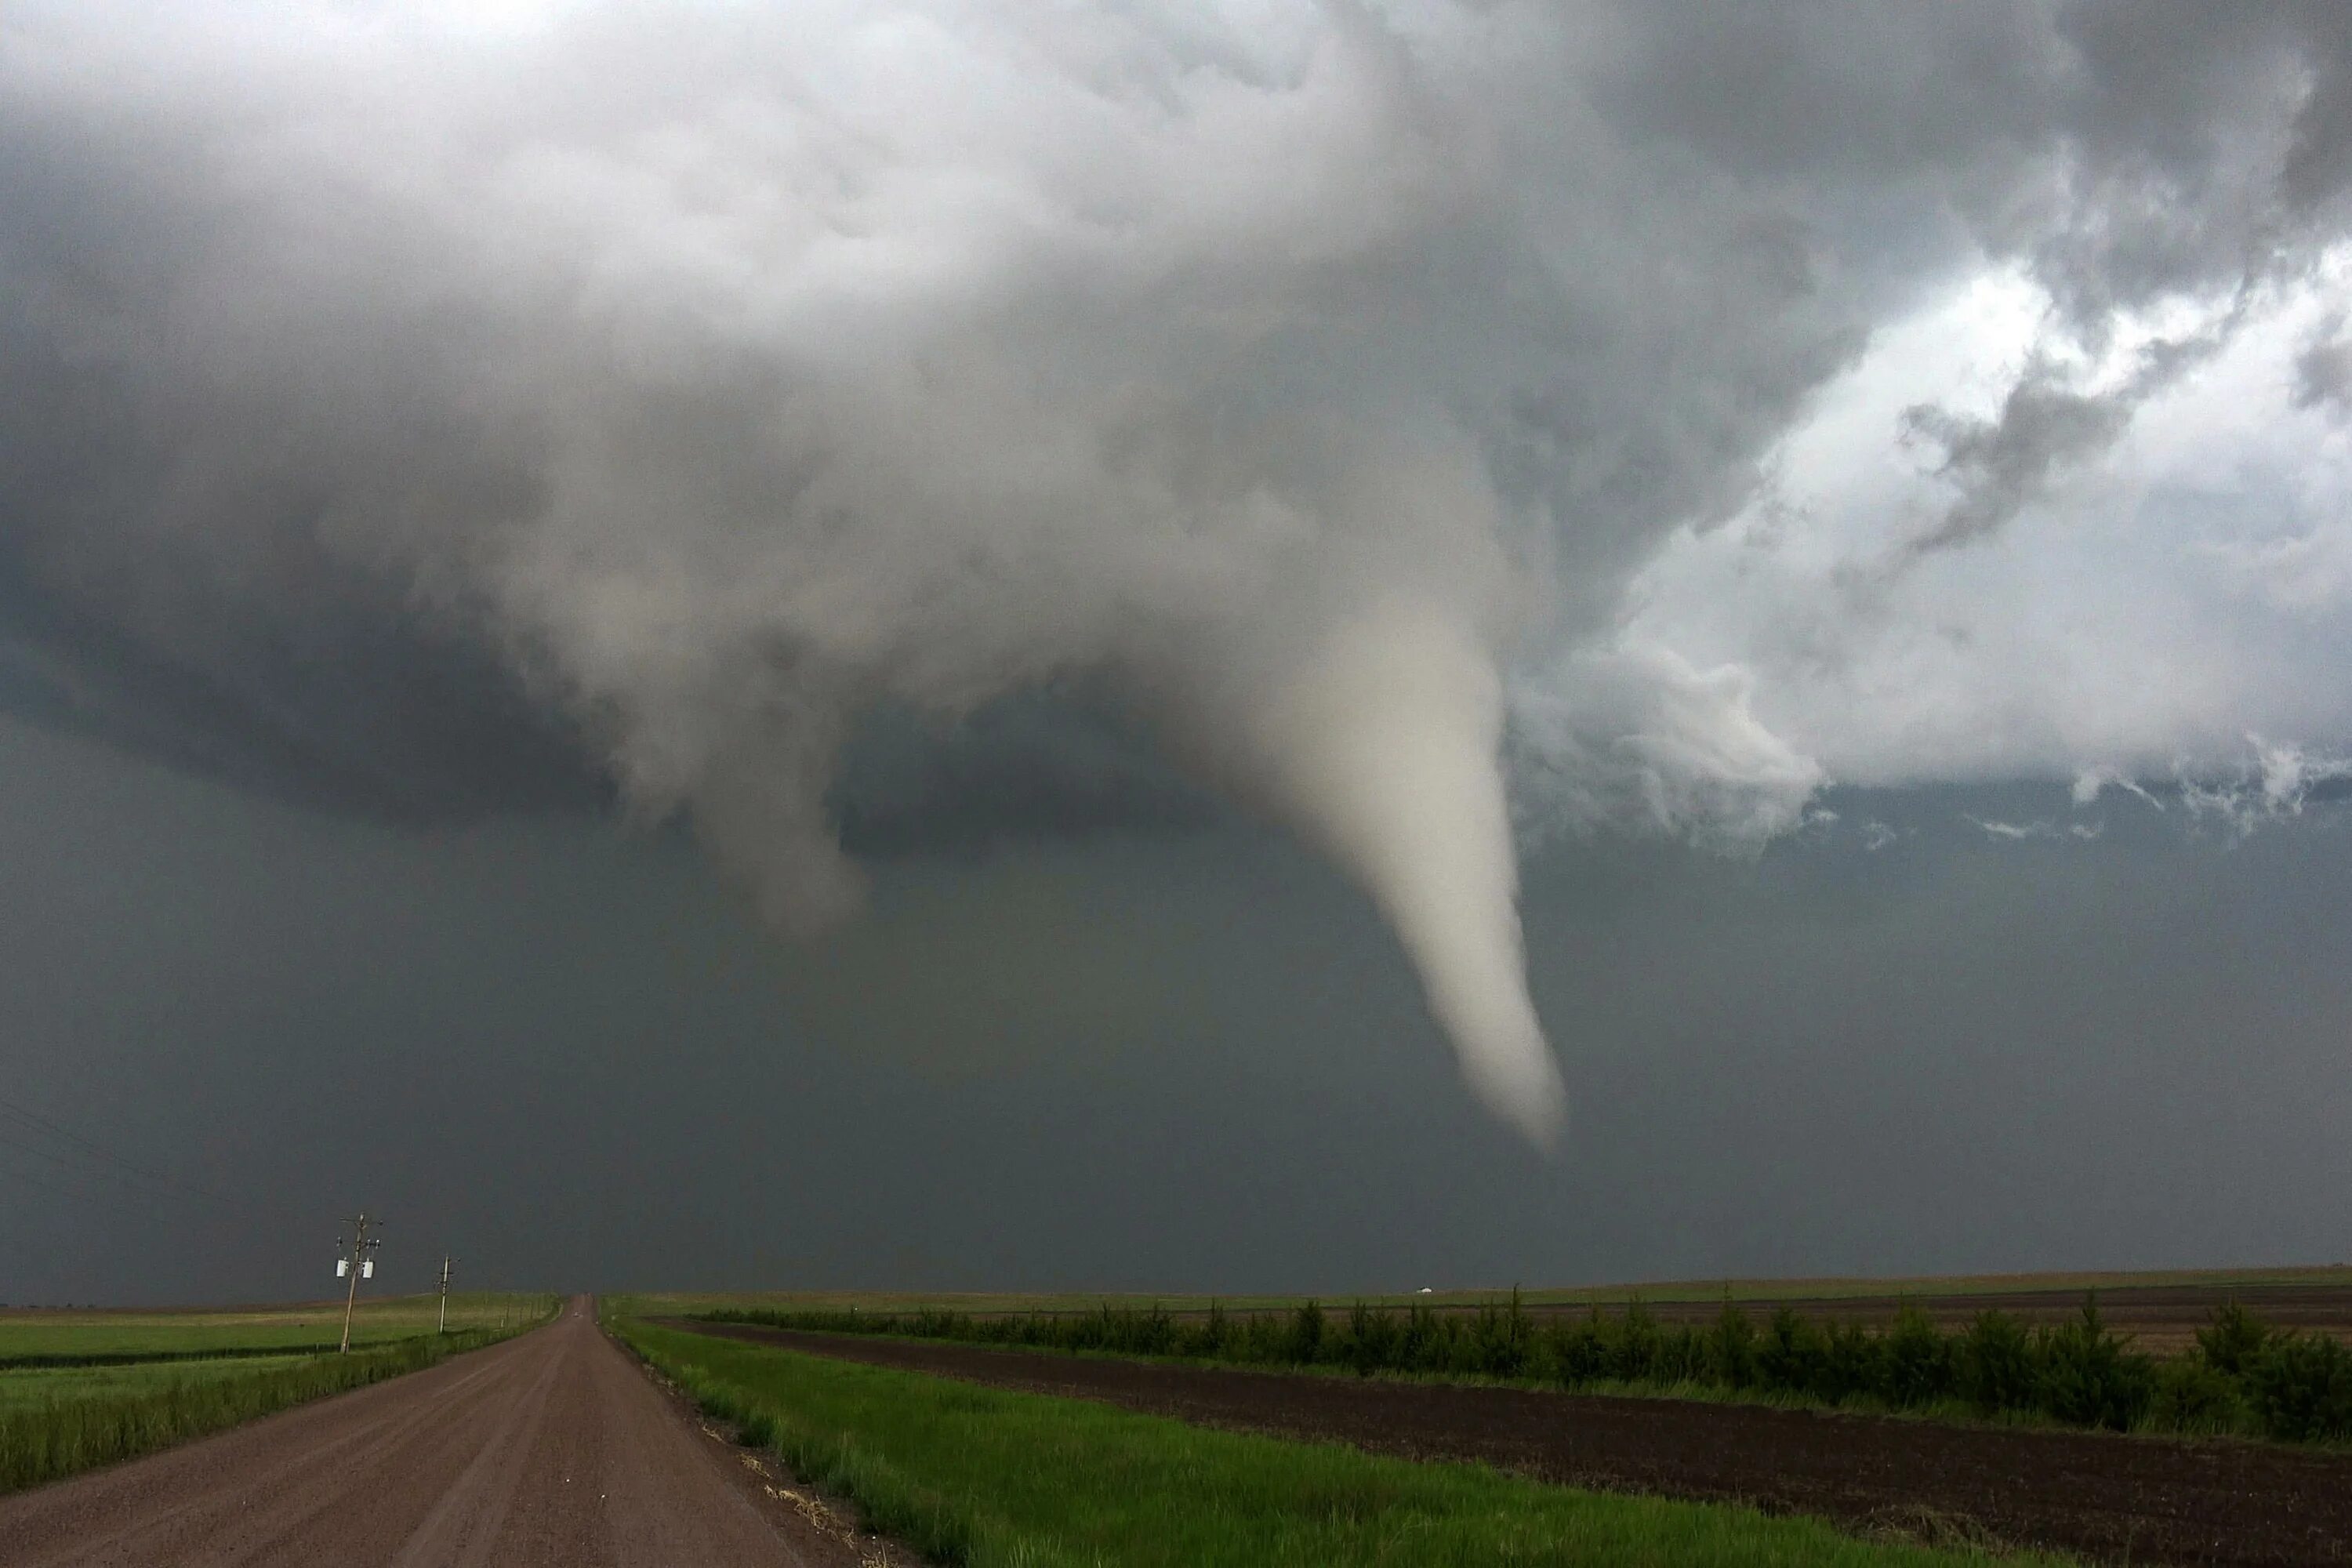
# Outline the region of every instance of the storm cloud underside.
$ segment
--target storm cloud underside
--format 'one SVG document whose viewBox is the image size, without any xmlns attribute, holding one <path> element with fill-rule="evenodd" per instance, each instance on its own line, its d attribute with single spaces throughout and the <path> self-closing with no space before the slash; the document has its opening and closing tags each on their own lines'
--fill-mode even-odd
<svg viewBox="0 0 2352 1568">
<path fill-rule="evenodd" d="M 851 760 L 879 712 L 945 732 L 1034 701 L 1073 716 L 1018 753 L 1045 784 L 1005 794 L 1178 821 L 1196 808 L 1171 773 L 1291 829 L 1346 869 L 1391 923 L 1479 1092 L 1538 1140 L 1557 1126 L 1561 1089 L 1521 976 L 1514 837 L 1632 827 L 1748 846 L 1790 830 L 1830 776 L 1895 783 L 2032 771 L 2206 773 L 2246 742 L 2322 750 L 2352 733 L 2352 692 L 2305 675 L 2352 594 L 2279 601 L 2276 550 L 2339 551 L 2340 515 L 2282 539 L 2203 541 L 2198 566 L 2278 634 L 2234 679 L 2076 722 L 2129 653 L 2014 670 L 2000 723 L 1917 727 L 1875 700 L 1909 668 L 1899 597 L 2035 525 L 2165 408 L 2276 339 L 2276 406 L 2308 433 L 2340 429 L 2352 33 L 2327 0 L 2220 9 L 2183 4 L 1375 5 L 1083 8 L 803 5 L 786 21 L 737 6 L 148 6 L 31 1 L 0 18 L 0 702 L 253 787 L 410 818 L 621 796 L 646 816 L 680 815 L 776 925 L 814 931 L 856 908 L 864 879 L 840 833 L 887 816 Z M 1845 533 L 1775 502 L 1824 408 L 1874 374 L 1874 353 L 1990 278 L 2026 306 L 1992 384 L 1907 392 L 1867 426 L 1928 499 Z"/>
</svg>

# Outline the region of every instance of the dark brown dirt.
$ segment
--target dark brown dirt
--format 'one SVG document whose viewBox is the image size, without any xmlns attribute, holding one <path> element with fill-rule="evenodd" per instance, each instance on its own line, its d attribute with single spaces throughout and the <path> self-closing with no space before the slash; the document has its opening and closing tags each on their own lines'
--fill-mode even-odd
<svg viewBox="0 0 2352 1568">
<path fill-rule="evenodd" d="M 172 1450 L 0 1500 L 0 1561 L 9 1568 L 118 1565 L 121 1568 L 354 1565 L 522 1564 L 842 1568 L 873 1557 L 769 1471 L 753 1472 L 740 1449 L 699 1426 L 598 1329 L 583 1297 L 551 1326 L 411 1375 L 304 1405 Z"/>
<path fill-rule="evenodd" d="M 2013 1429 L 1665 1399 L 1640 1399 L 1240 1371 L 678 1321 L 707 1333 L 1038 1393 L 1090 1399 L 1202 1424 L 1339 1443 L 1412 1458 L 1478 1460 L 1559 1483 L 1716 1500 L 1822 1516 L 1861 1531 L 2059 1550 L 2115 1563 L 2279 1565 L 2352 1563 L 2352 1456 L 2233 1441 L 2198 1442 Z"/>
</svg>

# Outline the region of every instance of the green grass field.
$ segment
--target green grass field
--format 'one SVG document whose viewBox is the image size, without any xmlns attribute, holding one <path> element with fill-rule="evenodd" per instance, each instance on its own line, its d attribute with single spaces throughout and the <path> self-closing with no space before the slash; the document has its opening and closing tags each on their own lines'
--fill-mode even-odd
<svg viewBox="0 0 2352 1568">
<path fill-rule="evenodd" d="M 1989 1561 L 1983 1554 L 1856 1541 L 1812 1520 L 1769 1518 L 1748 1509 L 1570 1490 L 1468 1465 L 1397 1461 L 1335 1445 L 1292 1442 L 1200 1427 L 1080 1401 L 1048 1398 L 710 1339 L 625 1319 L 614 1324 L 626 1342 L 755 1445 L 772 1448 L 796 1474 L 856 1501 L 871 1523 L 935 1559 L 979 1568 L 1089 1568 L 1113 1562 L 1139 1568 L 1322 1568 L 1410 1563 L 1433 1568 L 1591 1564 L 1801 1564 L 1836 1568 L 1933 1568 Z"/>
<path fill-rule="evenodd" d="M 92 1356 L 153 1356 L 335 1348 L 341 1339 L 343 1302 L 338 1300 L 282 1305 L 179 1310 L 0 1310 L 0 1370 L 30 1358 Z M 420 1295 L 360 1300 L 353 1316 L 353 1343 L 380 1343 L 435 1331 L 438 1298 Z M 452 1294 L 448 1307 L 451 1330 L 496 1327 L 519 1314 L 541 1315 L 548 1310 L 544 1298 L 486 1292 Z"/>
<path fill-rule="evenodd" d="M 2085 1291 L 2189 1287 L 2224 1289 L 2279 1286 L 2352 1288 L 2352 1265 L 2238 1269 L 1864 1278 L 1674 1280 L 1524 1289 L 1518 1295 L 1527 1308 L 1621 1306 L 1629 1302 L 1720 1304 L 1725 1299 L 1764 1305 L 1787 1300 L 2030 1293 L 2076 1301 Z M 1289 1310 L 1311 1299 L 1305 1294 L 1213 1296 L 1182 1292 L 1037 1293 L 840 1290 L 713 1293 L 659 1293 L 629 1298 L 646 1315 L 685 1315 L 727 1310 L 916 1311 L 927 1308 L 976 1313 L 1092 1311 L 1106 1302 L 1115 1307 L 1160 1304 L 1171 1312 L 1205 1311 L 1213 1300 L 1229 1310 Z M 1394 1307 L 1416 1304 L 1465 1308 L 1502 1303 L 1511 1296 L 1511 1285 L 1487 1289 L 1447 1289 L 1390 1294 L 1322 1293 L 1319 1300 Z"/>
<path fill-rule="evenodd" d="M 269 1373 L 311 1359 L 308 1356 L 275 1354 L 247 1357 L 21 1369 L 0 1373 L 0 1416 L 48 1405 L 118 1399 L 148 1393 L 170 1380 L 194 1385 Z"/>
</svg>

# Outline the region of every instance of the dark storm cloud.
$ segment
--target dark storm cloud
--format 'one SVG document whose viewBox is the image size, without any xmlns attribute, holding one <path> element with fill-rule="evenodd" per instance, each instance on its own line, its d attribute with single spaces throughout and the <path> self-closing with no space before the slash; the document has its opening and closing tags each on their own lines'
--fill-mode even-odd
<svg viewBox="0 0 2352 1568">
<path fill-rule="evenodd" d="M 1290 831 L 1342 867 L 1391 925 L 1480 1093 L 1538 1138 L 1557 1125 L 1560 1090 L 1521 975 L 1513 822 L 1633 825 L 1752 845 L 1795 824 L 1823 771 L 1758 721 L 1750 679 L 1625 640 L 1628 592 L 1669 539 L 1737 513 L 1825 387 L 1922 296 L 1988 266 L 2016 268 L 2051 300 L 2047 343 L 1997 414 L 1918 414 L 1962 497 L 1931 544 L 1988 535 L 2232 336 L 2268 287 L 2311 272 L 2344 232 L 2343 36 L 2333 8 L 2044 4 L 1541 4 L 1115 7 L 562 5 L 482 14 L 427 6 L 22 0 L 0 21 L 0 694 L 27 713 L 299 798 L 415 817 L 624 797 L 642 816 L 681 818 L 780 930 L 816 932 L 858 907 L 867 877 L 852 854 L 1201 822 L 1205 792 Z M 1095 705 L 1020 724 L 989 715 L 1067 691 Z M 2194 315 L 2151 342 L 2145 317 Z"/>
<path fill-rule="evenodd" d="M 189 256 L 202 247 L 201 214 L 125 203 L 124 192 L 197 179 L 183 150 L 157 145 L 129 125 L 89 144 L 60 145 L 53 129 L 0 114 L 9 155 L 1 159 L 0 352 L 0 700 L 14 711 L 304 803 L 408 820 L 586 804 L 610 795 L 563 717 L 528 697 L 510 665 L 475 626 L 421 599 L 414 575 L 367 548 L 403 511 L 518 504 L 528 479 L 483 457 L 467 409 L 422 397 L 415 366 L 451 350 L 429 333 L 358 329 L 318 345 L 314 374 L 290 377 L 265 321 L 217 324 L 214 356 L 192 370 L 168 323 Z"/>
<path fill-rule="evenodd" d="M 2156 342 L 2137 351 L 2133 366 L 2117 385 L 2099 392 L 2078 391 L 2068 374 L 2045 362 L 2032 365 L 2010 388 L 1993 417 L 1972 417 L 1936 405 L 1914 405 L 1903 416 L 1904 436 L 1942 447 L 1937 472 L 1960 493 L 1936 525 L 1906 542 L 1902 558 L 1910 559 L 1988 537 L 2010 522 L 2065 469 L 2101 455 L 2128 426 L 2140 405 L 2226 348 L 2242 313 L 2233 309 L 2193 337 Z"/>
<path fill-rule="evenodd" d="M 1913 553 L 1943 548 L 1985 536 L 2009 522 L 2063 466 L 2101 452 L 2128 424 L 2137 398 L 2124 393 L 2091 396 L 2069 389 L 2046 373 L 2035 373 L 2011 387 L 1995 418 L 1970 418 L 1933 405 L 1916 405 L 1906 413 L 1906 432 L 1942 447 L 1944 454 L 1938 472 L 1959 487 L 1963 495 L 1933 530 L 1909 543 Z"/>
<path fill-rule="evenodd" d="M 0 174 L 0 591 L 16 709 L 334 805 L 408 814 L 582 799 L 612 742 L 602 705 L 551 721 L 545 699 L 576 679 L 483 605 L 467 549 L 549 505 L 542 411 L 499 394 L 499 354 L 528 352 L 527 293 L 450 268 L 450 217 L 421 199 L 436 157 L 496 157 L 468 146 L 462 95 L 437 128 L 425 109 L 410 170 L 390 151 L 338 184 L 331 142 L 303 196 L 278 190 L 300 158 L 269 140 L 331 124 L 328 99 L 394 89 L 413 33 L 361 27 L 341 57 L 255 32 L 244 82 L 144 66 L 148 82 L 79 101 L 46 73 L 87 40 L 32 12 L 11 26 L 20 80 Z M 1563 597 L 1601 616 L 1665 527 L 1737 507 L 1763 452 L 1874 320 L 1982 247 L 2031 268 L 2080 340 L 2165 297 L 2231 295 L 2293 266 L 2342 223 L 2352 85 L 2341 12 L 2326 5 L 2005 4 L 1589 5 L 1490 12 L 1506 35 L 1560 54 L 1492 89 L 1490 176 L 1517 181 L 1514 158 L 1569 159 L 1581 190 L 1538 183 L 1517 193 L 1592 232 L 1514 240 L 1474 221 L 1392 249 L 1357 288 L 1389 299 L 1400 352 L 1444 367 L 1443 340 L 1504 363 L 1503 412 L 1486 437 L 1496 481 L 1558 520 L 1545 546 Z M 2150 364 L 2117 387 L 2077 387 L 2046 366 L 2028 372 L 1993 417 L 1923 411 L 1961 494 L 1935 542 L 1996 530 L 2055 471 L 2102 448 L 2168 375 Z M 692 510 L 790 511 L 793 481 L 750 460 L 767 370 L 738 353 L 636 416 L 635 442 Z M 1418 51 L 1454 23 L 1439 12 L 1397 12 L 1384 66 L 1439 100 L 1460 86 Z M 1171 58 L 1272 88 L 1292 68 L 1200 27 L 1165 42 Z M 639 73 L 705 70 L 728 91 L 758 88 L 758 69 L 718 68 L 687 11 L 669 20 L 683 46 Z M 1549 310 L 1498 321 L 1468 300 L 1566 286 Z M 603 158 L 626 109 L 552 131 Z M 1288 377 L 1355 374 L 1309 334 Z M 573 58 L 592 62 L 628 33 L 588 25 Z M 237 106 L 275 92 L 300 108 L 277 124 Z M 1658 276 L 1664 255 L 1696 272 L 1687 290 Z M 517 95 L 522 114 L 562 89 L 534 82 Z M 415 537 L 478 530 L 420 559 Z M 236 269 L 268 277 L 268 291 L 241 298 Z M 546 42 L 526 27 L 509 57 L 523 61 Z M 458 47 L 442 64 L 461 78 L 477 68 Z"/>
<path fill-rule="evenodd" d="M 867 857 L 953 854 L 1108 835 L 1159 837 L 1196 833 L 1229 820 L 1230 812 L 1170 766 L 1135 730 L 1076 700 L 1035 698 L 992 705 L 945 733 L 912 715 L 887 711 L 873 715 L 851 741 L 832 799 L 845 847 Z"/>
<path fill-rule="evenodd" d="M 404 625 L 341 619 L 323 640 L 303 648 L 298 628 L 266 624 L 265 647 L 212 647 L 200 660 L 163 653 L 118 622 L 92 619 L 47 596 L 18 616 L 0 654 L 0 710 L 157 758 L 192 773 L 310 806 L 413 824 L 464 820 L 496 812 L 609 808 L 614 795 L 567 724 L 525 697 L 502 667 L 462 641 L 437 644 Z"/>
</svg>

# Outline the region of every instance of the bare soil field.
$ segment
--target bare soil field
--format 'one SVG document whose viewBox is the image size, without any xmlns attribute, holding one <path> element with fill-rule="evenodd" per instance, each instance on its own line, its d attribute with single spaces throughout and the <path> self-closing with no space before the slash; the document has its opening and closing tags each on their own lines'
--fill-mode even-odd
<svg viewBox="0 0 2352 1568">
<path fill-rule="evenodd" d="M 158 1454 L 0 1500 L 0 1556 L 10 1568 L 210 1568 L 229 1563 L 307 1568 L 320 1563 L 433 1565 L 545 1563 L 651 1568 L 687 1564 L 834 1568 L 876 1560 L 869 1542 L 845 1540 L 837 1519 L 700 1424 L 600 1331 L 583 1298 L 549 1326 L 421 1372 L 307 1405 Z"/>
<path fill-rule="evenodd" d="M 1290 1437 L 1329 1440 L 1412 1458 L 1475 1460 L 1563 1484 L 1717 1500 L 1832 1518 L 1859 1530 L 2065 1551 L 2108 1562 L 2266 1565 L 2352 1563 L 2352 1454 L 2220 1440 L 2200 1442 L 2006 1428 L 1668 1399 L 1640 1399 L 1230 1370 L 677 1321 L 704 1333 L 1033 1392 L 1101 1401 L 1191 1421 Z"/>
</svg>

